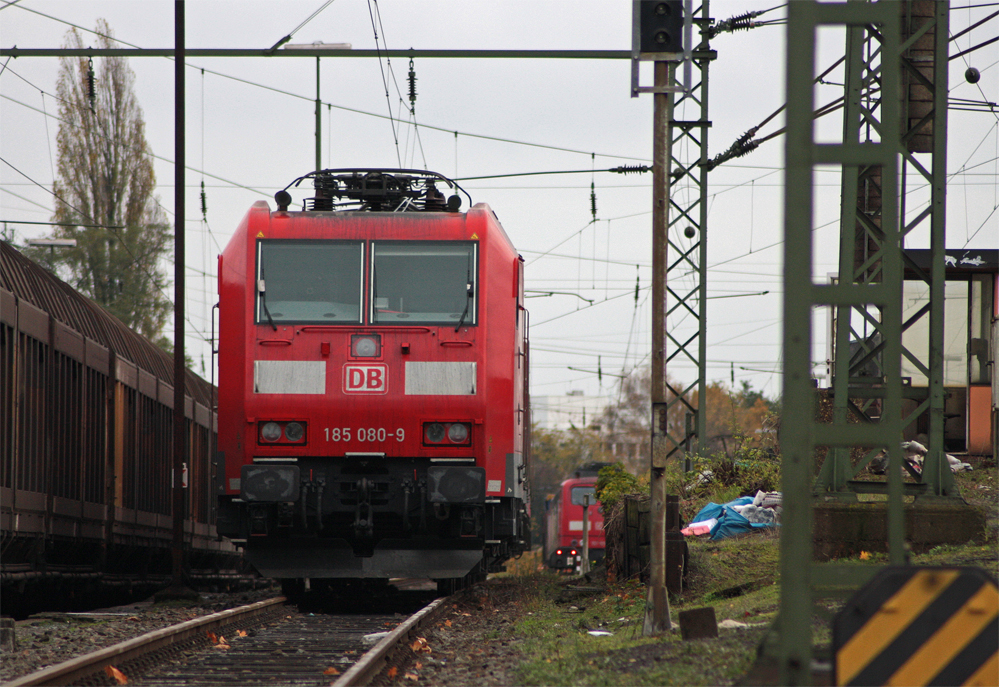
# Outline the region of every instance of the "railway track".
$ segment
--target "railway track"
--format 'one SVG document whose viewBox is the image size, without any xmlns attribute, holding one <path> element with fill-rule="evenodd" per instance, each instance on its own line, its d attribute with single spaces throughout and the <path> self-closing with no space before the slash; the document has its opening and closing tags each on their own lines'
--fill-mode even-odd
<svg viewBox="0 0 999 687">
<path fill-rule="evenodd" d="M 437 599 L 404 620 L 396 613 L 356 614 L 309 613 L 286 606 L 284 596 L 181 623 L 48 668 L 8 683 L 8 687 L 77 684 L 95 685 L 120 683 L 110 665 L 132 685 L 266 685 L 361 685 L 369 683 L 399 651 L 404 651 L 417 630 L 436 619 L 445 599 Z"/>
</svg>

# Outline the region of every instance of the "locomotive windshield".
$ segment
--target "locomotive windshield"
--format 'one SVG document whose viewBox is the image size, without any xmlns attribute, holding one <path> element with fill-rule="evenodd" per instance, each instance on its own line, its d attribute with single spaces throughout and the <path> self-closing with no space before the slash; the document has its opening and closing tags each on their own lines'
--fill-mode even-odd
<svg viewBox="0 0 999 687">
<path fill-rule="evenodd" d="M 584 505 L 584 496 L 589 496 L 589 505 L 594 507 L 597 503 L 595 495 L 595 486 L 575 486 L 571 488 L 571 495 L 570 499 L 572 504 L 581 506 Z"/>
<path fill-rule="evenodd" d="M 373 247 L 372 286 L 372 323 L 403 325 L 409 324 L 472 325 L 476 323 L 475 295 L 476 291 L 476 243 L 466 242 L 374 242 Z"/>
<path fill-rule="evenodd" d="M 259 324 L 289 323 L 358 324 L 361 320 L 362 243 L 345 241 L 283 240 L 258 240 L 256 320 Z"/>
</svg>

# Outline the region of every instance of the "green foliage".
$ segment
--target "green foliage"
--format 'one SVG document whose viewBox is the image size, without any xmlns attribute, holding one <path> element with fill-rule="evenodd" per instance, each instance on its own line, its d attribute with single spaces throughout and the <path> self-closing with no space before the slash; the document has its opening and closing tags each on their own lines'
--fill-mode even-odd
<svg viewBox="0 0 999 687">
<path fill-rule="evenodd" d="M 610 513 L 617 502 L 625 495 L 641 493 L 648 491 L 648 483 L 628 472 L 622 463 L 618 462 L 600 469 L 595 489 L 596 497 L 600 502 L 605 513 Z"/>
</svg>

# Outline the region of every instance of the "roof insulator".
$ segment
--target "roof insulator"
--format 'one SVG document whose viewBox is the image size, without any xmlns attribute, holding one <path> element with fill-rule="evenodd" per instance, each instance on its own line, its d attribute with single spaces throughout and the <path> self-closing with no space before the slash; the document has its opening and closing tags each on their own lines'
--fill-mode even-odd
<svg viewBox="0 0 999 687">
<path fill-rule="evenodd" d="M 88 69 L 86 78 L 87 88 L 87 93 L 91 112 L 94 112 L 96 95 L 95 82 L 95 76 L 92 58 L 88 58 Z"/>
<path fill-rule="evenodd" d="M 640 173 L 645 173 L 650 171 L 651 167 L 644 165 L 626 165 L 613 168 L 608 171 L 621 174 Z"/>
<path fill-rule="evenodd" d="M 415 114 L 415 104 L 417 97 L 415 68 L 413 59 L 411 58 L 409 62 L 408 82 L 409 88 L 409 92 L 410 110 L 411 114 Z"/>
</svg>

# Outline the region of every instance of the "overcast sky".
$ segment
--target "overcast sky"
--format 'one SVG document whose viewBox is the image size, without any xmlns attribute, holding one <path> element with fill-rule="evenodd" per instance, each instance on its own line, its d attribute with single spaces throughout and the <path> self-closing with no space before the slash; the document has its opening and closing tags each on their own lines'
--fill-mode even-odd
<svg viewBox="0 0 999 687">
<path fill-rule="evenodd" d="M 325 58 L 321 70 L 324 167 L 409 167 L 430 169 L 452 177 L 595 169 L 651 162 L 653 98 L 630 98 L 630 65 L 627 60 L 417 59 L 417 82 L 416 123 L 418 136 L 399 100 L 407 95 L 406 59 Z M 651 176 L 587 173 L 461 182 L 476 201 L 490 204 L 528 264 L 534 394 L 614 394 L 618 376 L 650 361 Z M 191 58 L 187 75 L 187 228 L 188 346 L 199 370 L 210 365 L 210 308 L 216 302 L 215 259 L 252 202 L 265 199 L 314 167 L 316 59 Z M 779 137 L 709 175 L 708 380 L 750 382 L 770 395 L 779 395 L 783 138 Z M 294 34 L 291 43 L 349 43 L 357 50 L 377 47 L 371 13 L 376 12 L 378 46 L 393 49 L 523 49 L 628 50 L 631 43 L 631 5 L 627 0 L 551 1 L 336 0 Z M 0 221 L 47 222 L 53 211 L 57 58 L 21 58 L 0 62 Z M 710 155 L 716 155 L 784 104 L 784 25 L 720 35 L 711 42 L 718 55 L 710 74 Z M 57 48 L 73 24 L 92 31 L 99 17 L 108 20 L 118 40 L 142 48 L 173 48 L 173 3 L 166 0 L 22 0 L 14 6 L 0 0 L 0 47 Z M 999 247 L 999 114 L 950 110 L 948 248 Z M 323 6 L 326 0 L 192 0 L 187 3 L 187 48 L 269 48 Z M 143 109 L 163 206 L 173 209 L 173 63 L 166 58 L 132 58 L 137 97 Z M 951 98 L 999 100 L 999 42 L 951 62 Z M 816 279 L 836 270 L 839 175 L 818 173 Z M 997 11 L 976 0 L 952 2 L 952 35 Z M 772 8 L 775 3 L 723 0 L 712 3 L 712 15 L 720 20 L 748 11 Z M 844 53 L 840 33 L 829 29 L 820 36 L 819 70 Z M 952 54 L 999 34 L 998 17 L 953 42 Z M 827 335 L 824 316 L 816 315 L 814 361 L 825 360 Z M 50 234 L 43 225 L 10 224 L 20 241 Z M 668 323 L 679 339 L 687 339 L 692 322 L 678 315 Z M 840 94 L 835 85 L 817 88 L 817 103 L 829 102 Z M 676 364 L 669 374 L 687 381 L 696 375 L 691 365 Z M 983 74 L 977 86 L 963 81 L 969 64 Z M 200 215 L 200 182 L 207 186 L 207 220 Z M 591 222 L 590 182 L 596 186 L 597 222 Z M 916 190 L 907 205 L 915 213 L 927 197 Z M 779 115 L 759 132 L 764 136 L 784 126 Z M 912 236 L 909 247 L 927 247 L 925 235 Z M 836 132 L 841 123 L 832 115 L 822 126 Z M 780 7 L 760 19 L 782 19 L 786 12 Z M 677 119 L 696 119 L 697 111 L 678 111 Z M 677 275 L 674 290 L 694 284 Z M 83 32 L 83 45 L 97 44 L 92 34 Z"/>
</svg>

